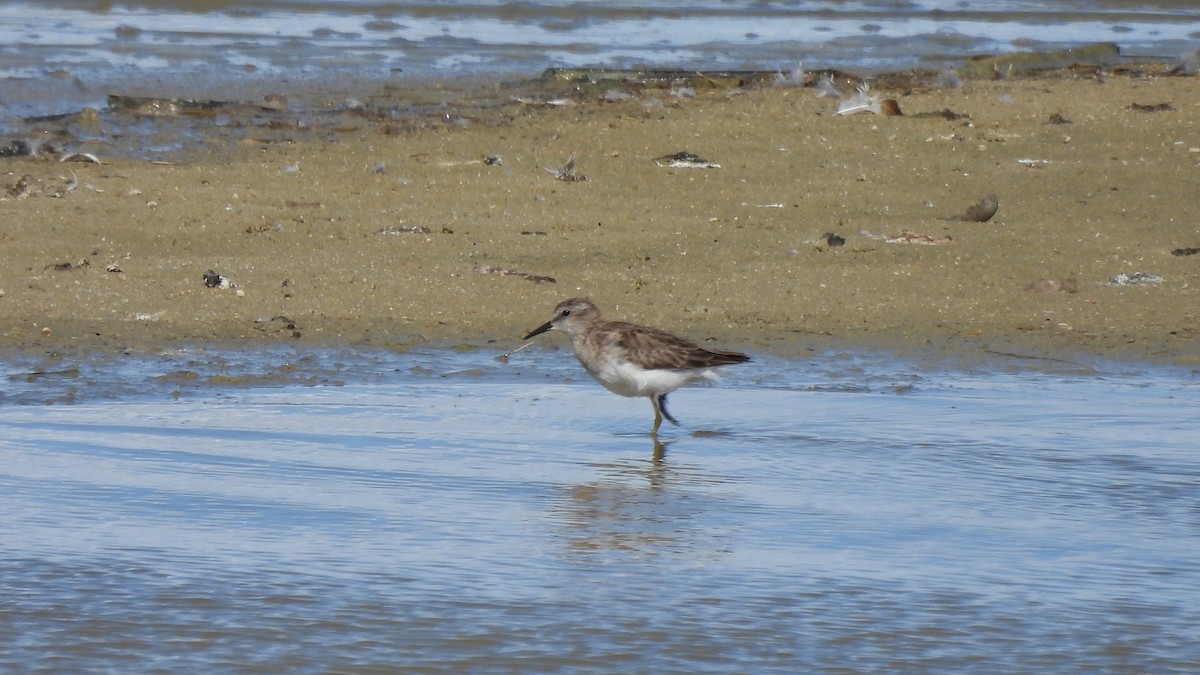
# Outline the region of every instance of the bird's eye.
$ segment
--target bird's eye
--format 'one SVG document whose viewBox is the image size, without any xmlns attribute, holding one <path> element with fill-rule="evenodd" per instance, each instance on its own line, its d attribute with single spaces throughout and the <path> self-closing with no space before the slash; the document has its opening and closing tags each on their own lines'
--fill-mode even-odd
<svg viewBox="0 0 1200 675">
<path fill-rule="evenodd" d="M 561 312 L 560 316 L 565 317 L 569 316 L 571 312 L 569 309 L 565 309 Z"/>
</svg>

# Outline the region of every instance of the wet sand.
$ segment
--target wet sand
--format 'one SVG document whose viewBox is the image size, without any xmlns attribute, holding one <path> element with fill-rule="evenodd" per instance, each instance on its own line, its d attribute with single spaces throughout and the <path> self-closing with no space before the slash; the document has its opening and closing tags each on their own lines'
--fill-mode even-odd
<svg viewBox="0 0 1200 675">
<path fill-rule="evenodd" d="M 6 193 L 0 201 L 0 344 L 8 348 L 54 351 L 152 350 L 179 344 L 281 341 L 408 348 L 424 344 L 510 349 L 564 297 L 590 295 L 609 316 L 657 326 L 725 348 L 793 354 L 813 350 L 873 348 L 966 356 L 991 352 L 1052 359 L 1078 355 L 1188 363 L 1200 361 L 1200 256 L 1172 253 L 1200 245 L 1195 209 L 1200 183 L 1200 91 L 1195 78 L 1163 77 L 1161 66 L 1109 74 L 1062 71 L 1017 79 L 964 81 L 962 88 L 907 87 L 877 91 L 897 101 L 904 115 L 835 115 L 836 100 L 816 97 L 814 88 L 697 89 L 695 98 L 649 89 L 622 100 L 605 100 L 605 90 L 579 91 L 563 106 L 532 105 L 495 90 L 488 94 L 497 104 L 450 114 L 439 123 L 404 125 L 370 117 L 337 128 L 252 131 L 235 143 L 220 134 L 173 165 L 106 157 L 103 165 L 25 157 L 0 159 Z M 954 220 L 988 193 L 998 195 L 999 211 L 986 223 Z M 664 168 L 654 158 L 685 151 L 697 154 L 720 168 Z M 1116 286 L 1110 279 L 1141 272 L 1162 281 Z M 552 176 L 574 154 L 574 181 Z M 209 269 L 231 282 L 230 288 L 205 285 Z M 829 246 L 826 232 L 845 238 L 844 246 Z M 969 117 L 917 116 L 946 110 Z"/>
</svg>

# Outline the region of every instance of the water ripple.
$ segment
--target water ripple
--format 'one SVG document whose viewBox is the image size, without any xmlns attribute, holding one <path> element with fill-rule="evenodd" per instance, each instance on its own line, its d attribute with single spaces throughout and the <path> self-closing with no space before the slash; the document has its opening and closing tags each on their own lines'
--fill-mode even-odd
<svg viewBox="0 0 1200 675">
<path fill-rule="evenodd" d="M 0 488 L 6 496 L 0 563 L 0 668 L 27 672 L 129 670 L 200 671 L 531 670 L 723 672 L 870 671 L 1193 671 L 1200 666 L 1193 626 L 1200 624 L 1200 462 L 1193 451 L 1196 381 L 1173 371 L 971 373 L 864 357 L 854 369 L 763 358 L 717 388 L 685 389 L 672 397 L 684 427 L 666 430 L 659 453 L 647 435 L 650 407 L 581 381 L 563 353 L 532 355 L 519 366 L 484 366 L 486 354 L 432 354 L 329 358 L 362 379 L 335 386 L 213 387 L 178 397 L 153 385 L 137 395 L 54 405 L 0 405 Z M 116 379 L 147 367 L 123 361 L 104 377 Z"/>
</svg>

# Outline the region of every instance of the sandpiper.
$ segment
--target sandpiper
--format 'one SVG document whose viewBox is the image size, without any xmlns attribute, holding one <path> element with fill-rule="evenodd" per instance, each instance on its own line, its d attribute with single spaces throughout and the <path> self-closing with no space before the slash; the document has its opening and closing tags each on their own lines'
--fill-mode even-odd
<svg viewBox="0 0 1200 675">
<path fill-rule="evenodd" d="M 588 298 L 572 298 L 557 304 L 550 320 L 525 336 L 527 340 L 553 329 L 563 330 L 570 338 L 577 358 L 591 376 L 611 392 L 627 397 L 644 396 L 650 398 L 656 417 L 650 434 L 655 437 L 664 418 L 678 426 L 677 420 L 666 410 L 666 395 L 689 382 L 717 379 L 716 367 L 750 361 L 750 357 L 741 353 L 705 349 L 679 337 L 657 329 L 624 322 L 604 320 L 598 308 Z"/>
</svg>

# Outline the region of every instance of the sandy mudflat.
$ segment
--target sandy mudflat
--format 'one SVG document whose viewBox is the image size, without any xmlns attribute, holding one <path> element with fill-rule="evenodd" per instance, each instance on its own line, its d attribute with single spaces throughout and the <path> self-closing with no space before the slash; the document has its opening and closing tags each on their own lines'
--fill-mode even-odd
<svg viewBox="0 0 1200 675">
<path fill-rule="evenodd" d="M 698 89 L 694 98 L 647 89 L 626 100 L 603 101 L 603 91 L 581 92 L 566 106 L 539 106 L 511 101 L 441 123 L 406 128 L 367 118 L 349 127 L 228 142 L 217 139 L 173 165 L 113 159 L 102 165 L 24 157 L 3 159 L 0 207 L 0 341 L 12 349 L 152 349 L 186 342 L 289 341 L 405 348 L 420 344 L 488 344 L 509 350 L 563 298 L 588 294 L 612 317 L 652 324 L 722 347 L 789 354 L 810 350 L 880 348 L 1055 357 L 1076 354 L 1193 363 L 1200 359 L 1200 256 L 1172 252 L 1200 245 L 1200 83 L 1150 67 L 1108 75 L 1062 72 L 1002 81 L 966 81 L 961 89 L 908 88 L 878 92 L 897 101 L 905 115 L 833 115 L 837 103 L 810 88 Z M 997 214 L 986 223 L 951 220 L 991 192 L 1000 200 Z M 720 168 L 668 168 L 653 159 L 681 151 L 695 153 Z M 574 153 L 577 182 L 551 176 Z M 1112 277 L 1152 274 L 1151 283 L 1114 285 Z M 233 282 L 231 289 L 205 286 L 209 269 Z M 918 117 L 944 109 L 969 118 Z M 844 246 L 828 246 L 826 232 L 844 237 Z"/>
</svg>

